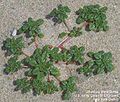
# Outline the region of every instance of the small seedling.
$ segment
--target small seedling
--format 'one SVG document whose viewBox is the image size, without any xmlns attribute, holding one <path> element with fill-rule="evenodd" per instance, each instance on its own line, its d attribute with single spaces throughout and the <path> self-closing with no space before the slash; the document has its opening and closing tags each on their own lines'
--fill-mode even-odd
<svg viewBox="0 0 120 102">
<path fill-rule="evenodd" d="M 58 8 L 53 9 L 51 13 L 49 15 L 51 18 L 56 19 L 56 23 L 64 23 L 68 30 L 68 32 L 64 32 L 59 35 L 59 38 L 63 38 L 63 37 L 67 36 L 67 38 L 61 42 L 58 46 L 46 45 L 39 49 L 37 37 L 41 38 L 43 37 L 43 33 L 41 33 L 41 29 L 38 27 L 42 25 L 44 21 L 42 19 L 34 20 L 32 18 L 28 18 L 28 21 L 24 23 L 20 29 L 18 29 L 18 34 L 16 35 L 17 30 L 13 33 L 13 38 L 8 38 L 4 41 L 3 46 L 3 47 L 11 57 L 8 61 L 6 68 L 5 67 L 4 72 L 8 74 L 12 74 L 23 68 L 27 68 L 27 70 L 25 73 L 25 77 L 14 81 L 14 85 L 16 85 L 15 91 L 20 90 L 23 94 L 32 90 L 34 95 L 47 94 L 52 94 L 58 91 L 62 91 L 62 99 L 65 100 L 69 100 L 72 96 L 72 95 L 77 89 L 77 79 L 74 75 L 73 77 L 71 71 L 70 72 L 70 76 L 65 80 L 60 80 L 61 73 L 60 69 L 57 68 L 55 64 L 58 64 L 59 62 L 63 62 L 66 64 L 70 64 L 83 65 L 83 67 L 77 69 L 78 72 L 87 75 L 105 73 L 111 72 L 114 68 L 112 62 L 112 54 L 109 52 L 107 53 L 103 51 L 95 52 L 90 52 L 89 51 L 88 56 L 92 59 L 84 64 L 84 61 L 85 49 L 83 46 L 79 47 L 75 45 L 70 47 L 69 49 L 64 48 L 63 45 L 66 42 L 72 37 L 77 37 L 81 35 L 82 33 L 82 28 L 88 26 L 89 30 L 98 31 L 106 31 L 108 28 L 105 14 L 107 9 L 106 7 L 100 7 L 99 5 L 95 5 L 83 6 L 85 7 L 79 9 L 76 13 L 79 15 L 76 21 L 79 24 L 83 22 L 86 22 L 80 27 L 74 27 L 71 31 L 66 22 L 66 20 L 71 10 L 70 10 L 68 6 L 65 6 L 59 5 Z M 15 38 L 19 34 L 26 34 L 25 38 L 26 37 L 30 37 L 28 38 L 34 39 L 35 45 L 36 47 L 32 55 L 29 55 L 25 53 L 23 49 L 24 47 L 23 38 L 21 37 Z M 21 60 L 19 59 L 19 55 L 23 54 L 27 56 Z"/>
</svg>

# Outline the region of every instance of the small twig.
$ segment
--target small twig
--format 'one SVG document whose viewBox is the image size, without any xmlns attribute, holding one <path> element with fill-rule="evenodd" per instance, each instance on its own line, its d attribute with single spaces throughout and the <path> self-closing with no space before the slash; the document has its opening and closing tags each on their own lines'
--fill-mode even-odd
<svg viewBox="0 0 120 102">
<path fill-rule="evenodd" d="M 64 22 L 63 22 L 69 32 L 70 32 L 70 29 L 65 20 Z"/>
<path fill-rule="evenodd" d="M 63 44 L 67 42 L 72 38 L 68 36 L 64 39 L 64 40 L 57 45 L 57 47 L 61 48 L 62 50 L 63 48 Z"/>
<path fill-rule="evenodd" d="M 28 68 L 28 66 L 22 66 L 22 68 Z"/>
<path fill-rule="evenodd" d="M 22 52 L 26 57 L 30 57 L 31 56 L 27 53 L 25 53 L 22 49 Z"/>
<path fill-rule="evenodd" d="M 67 36 L 67 38 L 66 38 L 56 46 L 62 49 L 64 48 L 63 45 L 63 44 L 67 42 L 72 38 Z M 70 32 L 70 29 L 65 20 L 64 22 L 63 22 L 69 32 Z"/>
<path fill-rule="evenodd" d="M 57 45 L 57 47 L 61 48 L 62 50 L 63 48 L 64 43 L 68 42 L 71 38 L 72 37 L 67 36 L 64 40 Z M 88 25 L 89 23 L 85 21 L 80 27 L 81 28 Z M 69 32 L 70 30 L 66 23 L 64 21 L 64 23 L 67 28 Z"/>
<path fill-rule="evenodd" d="M 48 82 L 52 81 L 50 79 L 50 74 L 48 72 L 48 80 L 47 78 Z"/>
<path fill-rule="evenodd" d="M 85 27 L 90 23 L 86 21 L 80 26 L 80 28 Z"/>
<path fill-rule="evenodd" d="M 38 36 L 35 36 L 34 39 L 35 47 L 38 48 Z"/>
<path fill-rule="evenodd" d="M 56 80 L 60 83 L 61 83 L 61 80 L 54 76 Z"/>
</svg>

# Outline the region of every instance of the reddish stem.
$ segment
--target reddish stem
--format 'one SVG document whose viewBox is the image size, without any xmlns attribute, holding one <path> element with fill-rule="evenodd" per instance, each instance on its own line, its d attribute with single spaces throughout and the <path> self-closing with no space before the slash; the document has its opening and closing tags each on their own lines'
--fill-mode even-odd
<svg viewBox="0 0 120 102">
<path fill-rule="evenodd" d="M 48 74 L 48 82 L 52 81 L 50 79 L 50 74 Z"/>
<path fill-rule="evenodd" d="M 63 22 L 69 32 L 70 32 L 70 29 L 65 20 L 64 22 Z"/>
<path fill-rule="evenodd" d="M 61 43 L 58 44 L 60 45 L 56 46 L 62 49 L 64 48 L 63 45 L 63 44 L 67 42 L 72 38 L 68 36 L 69 37 L 65 38 Z"/>
<path fill-rule="evenodd" d="M 24 68 L 28 68 L 28 66 L 21 66 Z"/>
<path fill-rule="evenodd" d="M 66 38 L 61 42 L 60 43 L 57 47 L 62 48 L 60 49 L 64 49 L 63 45 L 65 45 L 63 44 L 67 42 L 72 38 L 68 36 L 67 38 Z M 85 21 L 81 27 L 80 28 L 84 27 L 85 26 L 86 27 L 89 23 Z M 65 21 L 64 23 L 67 28 L 69 32 L 70 31 L 69 27 L 67 25 Z"/>
<path fill-rule="evenodd" d="M 59 79 L 56 77 L 55 77 L 58 82 L 61 83 L 60 79 Z"/>
<path fill-rule="evenodd" d="M 88 22 L 86 20 L 80 28 L 85 27 L 90 23 Z"/>
<path fill-rule="evenodd" d="M 30 57 L 31 56 L 27 53 L 25 53 L 22 49 L 22 52 L 26 57 Z"/>
<path fill-rule="evenodd" d="M 35 47 L 38 48 L 38 36 L 35 36 L 34 39 Z"/>
</svg>

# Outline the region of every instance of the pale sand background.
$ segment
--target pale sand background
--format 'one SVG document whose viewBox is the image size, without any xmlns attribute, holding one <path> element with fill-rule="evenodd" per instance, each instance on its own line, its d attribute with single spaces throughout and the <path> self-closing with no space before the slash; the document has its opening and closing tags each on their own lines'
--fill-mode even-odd
<svg viewBox="0 0 120 102">
<path fill-rule="evenodd" d="M 107 32 L 93 33 L 95 32 L 84 32 L 84 35 L 81 36 L 77 38 L 74 38 L 70 40 L 70 44 L 68 44 L 64 45 L 68 48 L 73 45 L 79 45 L 79 46 L 83 45 L 86 47 L 86 51 L 96 51 L 100 50 L 111 51 L 113 55 L 113 60 L 115 68 L 115 70 L 107 75 L 99 75 L 94 77 L 88 78 L 82 75 L 78 75 L 79 79 L 79 86 L 77 94 L 81 97 L 77 97 L 76 93 L 74 94 L 72 99 L 67 102 L 92 102 L 94 101 L 90 98 L 84 98 L 80 96 L 89 90 L 99 90 L 97 91 L 106 90 L 111 90 L 115 91 L 116 90 L 120 91 L 120 33 L 119 35 L 120 27 L 120 0 L 62 0 L 63 4 L 67 5 L 70 7 L 72 11 L 69 18 L 67 22 L 70 27 L 76 26 L 75 25 L 75 20 L 76 16 L 74 15 L 74 11 L 78 9 L 79 7 L 84 5 L 87 4 L 94 4 L 99 3 L 100 5 L 107 6 L 108 10 L 107 14 L 110 27 L 110 30 Z M 58 33 L 63 32 L 61 31 L 66 30 L 64 26 L 65 25 L 61 25 L 53 26 L 53 22 L 50 20 L 46 20 L 45 17 L 53 8 L 57 6 L 61 2 L 58 0 L 0 0 L 0 48 L 2 45 L 3 40 L 10 36 L 10 32 L 15 26 L 15 28 L 19 28 L 21 26 L 22 22 L 28 19 L 28 17 L 32 17 L 35 19 L 39 18 L 43 18 L 45 21 L 44 25 L 42 26 L 42 30 L 46 35 L 46 37 L 40 43 L 40 45 L 51 44 L 56 45 L 54 44 L 59 43 L 59 40 L 57 40 Z M 12 80 L 22 77 L 24 74 L 24 69 L 19 71 L 19 74 L 15 73 L 13 77 L 13 75 L 6 76 L 8 75 L 3 75 L 3 71 L 5 62 L 7 62 L 7 58 L 4 57 L 4 51 L 0 50 L 0 102 L 61 102 L 61 97 L 60 93 L 56 93 L 53 95 L 44 95 L 46 96 L 41 95 L 36 97 L 32 95 L 32 91 L 31 93 L 23 94 L 22 95 L 20 91 L 16 92 L 13 92 L 13 91 L 15 87 L 12 82 L 14 81 Z M 65 75 L 69 76 L 69 72 L 64 68 L 67 67 L 74 69 L 78 67 L 73 65 L 64 66 L 66 65 L 61 65 L 57 67 L 60 67 L 61 71 L 64 76 L 60 77 L 62 78 L 66 77 Z M 73 74 L 75 74 L 75 72 L 73 69 Z M 53 35 L 51 39 L 49 38 Z"/>
</svg>

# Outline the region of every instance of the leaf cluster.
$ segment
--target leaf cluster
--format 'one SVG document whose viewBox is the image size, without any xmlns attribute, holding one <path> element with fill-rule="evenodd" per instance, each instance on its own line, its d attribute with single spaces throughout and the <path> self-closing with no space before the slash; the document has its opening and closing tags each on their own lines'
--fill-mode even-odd
<svg viewBox="0 0 120 102">
<path fill-rule="evenodd" d="M 27 35 L 27 37 L 32 37 L 39 36 L 41 38 L 44 36 L 43 33 L 42 33 L 40 28 L 38 27 L 40 26 L 44 23 L 43 19 L 40 19 L 36 20 L 36 21 L 31 18 L 28 18 L 28 21 L 27 21 L 23 24 L 21 28 L 19 28 L 18 32 L 19 34 L 24 33 L 28 34 Z"/>
<path fill-rule="evenodd" d="M 77 78 L 74 76 L 69 77 L 67 80 L 63 80 L 61 83 L 61 87 L 60 85 L 62 91 L 63 91 L 62 99 L 65 100 L 69 100 L 71 97 L 73 92 L 77 91 L 77 85 L 76 87 Z"/>
<path fill-rule="evenodd" d="M 4 41 L 3 48 L 12 56 L 8 61 L 6 68 L 5 67 L 4 72 L 8 74 L 12 74 L 17 71 L 24 66 L 28 68 L 26 72 L 25 73 L 25 77 L 20 79 L 17 79 L 14 83 L 16 86 L 15 90 L 21 90 L 22 94 L 32 90 L 35 95 L 44 94 L 52 94 L 60 90 L 63 92 L 62 95 L 62 99 L 65 100 L 69 100 L 74 92 L 77 90 L 77 78 L 74 76 L 70 76 L 68 79 L 64 80 L 60 80 L 59 77 L 61 75 L 60 71 L 55 65 L 56 62 L 62 61 L 66 63 L 67 64 L 74 63 L 78 65 L 84 64 L 83 65 L 83 66 L 77 69 L 78 72 L 87 75 L 94 75 L 102 73 L 106 73 L 111 72 L 114 68 L 112 62 L 112 54 L 109 52 L 100 51 L 98 52 L 90 52 L 89 51 L 88 56 L 92 59 L 84 63 L 84 53 L 85 49 L 83 46 L 79 47 L 75 46 L 77 45 L 72 46 L 68 49 L 61 49 L 61 50 L 57 47 L 52 47 L 51 49 L 50 45 L 46 45 L 42 48 L 36 48 L 34 52 L 31 56 L 28 56 L 21 61 L 18 60 L 18 55 L 22 55 L 22 48 L 24 48 L 23 38 L 21 37 L 16 38 L 12 37 L 14 38 L 8 38 Z M 107 7 L 102 7 L 99 5 L 90 5 L 86 6 L 83 6 L 85 7 L 79 9 L 76 13 L 79 17 L 75 20 L 77 24 L 81 24 L 83 22 L 87 22 L 88 24 L 88 30 L 93 31 L 107 31 L 109 27 L 108 27 L 106 19 L 106 15 Z M 63 22 L 66 26 L 68 28 L 69 32 L 63 32 L 59 34 L 59 38 L 62 38 L 66 36 L 73 37 L 77 37 L 81 35 L 82 31 L 81 32 L 82 27 L 75 27 L 70 31 L 68 26 L 66 25 L 65 21 L 68 17 L 68 15 L 71 11 L 68 6 L 59 5 L 58 7 L 53 9 L 51 13 L 50 12 L 49 17 L 56 21 L 56 23 L 61 23 Z M 28 22 L 27 20 L 18 31 L 19 34 L 24 33 L 29 37 L 34 38 L 38 35 L 41 39 L 43 37 L 43 33 L 41 33 L 41 29 L 39 28 L 44 22 L 42 19 L 34 20 L 32 18 L 28 18 Z M 55 77 L 56 81 L 54 79 Z"/>
<path fill-rule="evenodd" d="M 63 32 L 60 34 L 59 33 L 59 38 L 62 38 L 66 36 L 73 37 L 77 37 L 81 35 L 82 35 L 82 33 L 81 28 L 73 27 L 73 28 L 69 33 Z"/>
<path fill-rule="evenodd" d="M 58 90 L 57 86 L 54 81 L 46 81 L 46 77 L 49 75 L 51 75 L 55 77 L 56 77 L 60 76 L 60 72 L 57 68 L 57 67 L 54 66 L 52 62 L 49 61 L 49 53 L 47 52 L 48 50 L 48 46 L 44 46 L 46 47 L 43 47 L 43 49 L 37 48 L 34 52 L 32 56 L 28 57 L 27 58 L 23 60 L 23 63 L 29 67 L 29 70 L 25 72 L 25 75 L 29 77 L 33 78 L 33 80 L 31 80 L 32 87 L 34 91 L 35 94 L 39 94 L 42 93 L 47 94 L 51 94 Z"/>
<path fill-rule="evenodd" d="M 24 48 L 23 38 L 21 37 L 17 37 L 19 38 L 7 38 L 3 43 L 3 49 L 6 50 L 8 55 L 13 55 L 11 54 L 16 55 L 20 55 L 22 52 L 22 48 Z"/>
<path fill-rule="evenodd" d="M 60 87 L 64 90 L 64 94 L 66 98 L 64 98 L 65 100 L 68 96 L 69 98 L 71 94 L 72 93 L 74 92 L 76 87 L 75 83 L 75 79 L 74 77 L 70 77 L 68 80 L 60 82 L 63 84 L 59 87 L 56 85 L 55 81 L 51 80 L 50 81 L 46 78 L 49 76 L 54 76 L 56 78 L 60 76 L 60 72 L 58 68 L 53 65 L 53 62 L 60 61 L 62 61 L 65 57 L 66 56 L 65 53 L 58 52 L 59 50 L 60 49 L 56 48 L 51 49 L 48 44 L 42 48 L 43 49 L 38 48 L 35 50 L 32 56 L 26 58 L 22 61 L 24 65 L 27 65 L 29 69 L 29 70 L 25 72 L 25 74 L 28 78 L 29 77 L 33 79 L 30 79 L 31 86 L 35 94 L 40 94 L 42 93 L 47 94 L 51 94 L 57 91 L 59 91 Z M 73 46 L 72 48 L 71 46 L 71 51 L 68 53 L 71 53 L 71 57 L 72 55 L 75 56 L 70 58 L 74 58 L 74 60 L 82 62 L 81 61 L 81 57 L 80 53 L 82 54 L 83 49 L 81 48 L 83 47 L 77 48 L 77 46 Z M 59 60 L 58 54 L 59 55 L 64 55 L 62 60 L 62 56 Z M 78 51 L 76 55 L 73 53 L 76 51 Z M 78 56 L 79 56 L 80 55 L 79 61 L 77 57 Z M 19 83 L 16 85 L 19 86 Z M 56 55 L 57 53 L 58 55 Z M 66 58 L 68 60 L 67 57 Z M 26 88 L 25 90 L 27 90 Z M 24 89 L 24 86 L 23 87 Z"/>
<path fill-rule="evenodd" d="M 68 6 L 64 6 L 60 4 L 59 6 L 58 4 L 58 7 L 53 9 L 48 16 L 50 16 L 48 17 L 53 19 L 53 21 L 55 21 L 57 23 L 61 23 L 65 21 L 68 17 L 68 15 L 71 11 Z"/>
<path fill-rule="evenodd" d="M 31 87 L 32 89 L 31 85 L 30 80 L 29 80 L 26 78 L 21 78 L 23 79 L 18 79 L 14 81 L 14 85 L 17 85 L 15 89 L 15 91 L 21 90 L 22 93 L 26 93 L 26 92 L 30 91 Z"/>
<path fill-rule="evenodd" d="M 56 62 L 61 61 L 63 61 L 67 63 L 72 63 L 70 62 L 74 63 L 74 62 L 78 64 L 82 64 L 84 61 L 84 54 L 85 48 L 83 46 L 79 47 L 78 48 L 75 44 L 74 46 L 71 46 L 70 49 L 65 49 L 60 52 L 59 53 L 59 49 L 58 48 L 54 48 L 50 51 L 52 51 L 50 54 L 50 58 L 51 60 Z"/>
<path fill-rule="evenodd" d="M 79 74 L 80 73 L 84 73 L 86 75 L 90 75 L 95 74 L 93 75 L 99 74 L 111 72 L 114 68 L 113 64 L 112 63 L 112 54 L 109 52 L 100 51 L 98 52 L 89 52 L 88 55 L 91 59 L 92 57 L 92 60 L 91 60 L 86 63 L 85 64 L 84 66 L 78 69 Z"/>
<path fill-rule="evenodd" d="M 42 81 L 38 79 L 34 79 L 32 82 L 32 84 L 35 95 L 38 94 L 38 95 L 42 93 L 47 94 L 52 94 L 59 90 L 58 87 L 54 81 L 52 79 L 50 82 L 46 81 Z"/>
<path fill-rule="evenodd" d="M 13 73 L 17 71 L 21 68 L 21 62 L 19 61 L 17 61 L 17 56 L 13 57 L 12 57 L 9 59 L 5 69 L 4 70 L 4 71 L 6 74 Z"/>
<path fill-rule="evenodd" d="M 96 32 L 101 31 L 107 31 L 109 29 L 108 24 L 106 18 L 107 18 L 106 15 L 107 7 L 101 7 L 101 6 L 97 4 L 95 5 L 89 5 L 85 6 L 82 8 L 81 8 L 77 11 L 76 12 L 77 16 L 78 14 L 78 19 L 77 17 L 76 22 L 77 24 L 81 24 L 81 23 L 86 21 L 87 22 L 89 23 L 88 28 L 88 30 L 93 31 L 98 31 Z"/>
</svg>

